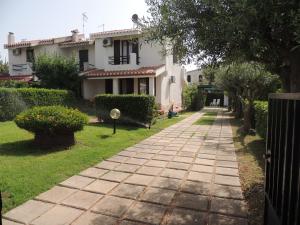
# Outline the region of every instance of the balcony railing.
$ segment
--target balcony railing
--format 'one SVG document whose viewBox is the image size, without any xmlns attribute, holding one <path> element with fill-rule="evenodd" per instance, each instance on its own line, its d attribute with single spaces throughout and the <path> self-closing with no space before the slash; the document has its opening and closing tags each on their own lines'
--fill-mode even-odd
<svg viewBox="0 0 300 225">
<path fill-rule="evenodd" d="M 114 56 L 110 56 L 109 59 L 109 64 L 112 65 L 128 64 L 130 63 L 130 57 L 128 56 L 120 56 L 118 57 Z"/>
</svg>

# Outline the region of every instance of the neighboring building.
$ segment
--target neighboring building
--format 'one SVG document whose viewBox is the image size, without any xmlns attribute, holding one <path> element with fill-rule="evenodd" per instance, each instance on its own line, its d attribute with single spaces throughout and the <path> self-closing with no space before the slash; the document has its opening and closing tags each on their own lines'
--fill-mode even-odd
<svg viewBox="0 0 300 225">
<path fill-rule="evenodd" d="M 203 75 L 202 76 L 202 72 L 201 69 L 194 69 L 196 70 L 187 71 L 186 73 L 186 77 L 185 79 L 188 84 L 201 84 L 203 83 L 205 79 Z"/>
<path fill-rule="evenodd" d="M 82 91 L 84 99 L 92 99 L 97 94 L 102 93 L 125 94 L 147 94 L 155 96 L 157 103 L 161 104 L 162 109 L 166 109 L 173 103 L 177 106 L 181 107 L 181 94 L 184 83 L 185 69 L 175 62 L 171 54 L 163 56 L 161 52 L 166 47 L 153 42 L 151 43 L 145 41 L 141 32 L 139 29 L 126 29 L 94 33 L 90 34 L 90 38 L 86 40 L 83 34 L 79 34 L 77 30 L 73 30 L 71 36 L 41 40 L 14 42 L 14 33 L 9 33 L 8 38 L 8 42 L 4 47 L 8 49 L 9 63 L 9 72 L 11 76 L 25 76 L 32 75 L 32 63 L 36 56 L 40 54 L 58 54 L 66 56 L 70 56 L 74 55 L 78 60 L 83 79 L 82 86 Z"/>
</svg>

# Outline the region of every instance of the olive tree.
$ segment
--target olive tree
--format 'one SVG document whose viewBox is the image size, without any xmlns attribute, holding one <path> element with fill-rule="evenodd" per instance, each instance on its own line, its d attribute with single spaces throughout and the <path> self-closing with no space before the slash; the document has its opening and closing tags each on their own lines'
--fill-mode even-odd
<svg viewBox="0 0 300 225">
<path fill-rule="evenodd" d="M 268 93 L 276 91 L 279 83 L 279 77 L 268 72 L 265 67 L 260 64 L 254 63 L 232 63 L 228 65 L 221 66 L 217 69 L 215 74 L 217 86 L 221 88 L 226 91 L 230 95 L 237 98 L 242 104 L 243 113 L 244 119 L 244 131 L 249 132 L 251 125 L 251 110 L 254 108 L 254 100 L 265 99 Z"/>
</svg>

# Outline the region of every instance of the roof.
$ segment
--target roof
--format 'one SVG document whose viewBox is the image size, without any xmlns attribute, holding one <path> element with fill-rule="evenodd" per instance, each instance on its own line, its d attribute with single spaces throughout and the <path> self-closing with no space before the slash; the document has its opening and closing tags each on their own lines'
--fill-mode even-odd
<svg viewBox="0 0 300 225">
<path fill-rule="evenodd" d="M 32 80 L 33 78 L 33 76 L 31 75 L 17 75 L 11 76 L 8 74 L 4 75 L 0 75 L 0 81 L 3 80 L 12 80 L 21 81 L 28 82 Z"/>
<path fill-rule="evenodd" d="M 64 48 L 68 47 L 83 46 L 90 45 L 94 44 L 94 41 L 88 40 L 86 41 L 81 41 L 73 42 L 75 41 L 68 42 L 64 42 L 59 44 L 59 46 Z"/>
<path fill-rule="evenodd" d="M 96 69 L 88 71 L 82 75 L 87 78 L 104 77 L 113 77 L 132 76 L 155 76 L 156 74 L 156 70 L 164 66 L 164 64 L 160 65 L 154 66 L 141 67 L 137 69 L 124 70 L 120 70 L 106 71 L 102 69 Z"/>
<path fill-rule="evenodd" d="M 103 31 L 104 32 L 91 33 L 90 36 L 91 39 L 99 38 L 104 37 L 122 36 L 125 35 L 136 35 L 141 33 L 140 29 L 121 29 L 119 30 Z"/>
</svg>

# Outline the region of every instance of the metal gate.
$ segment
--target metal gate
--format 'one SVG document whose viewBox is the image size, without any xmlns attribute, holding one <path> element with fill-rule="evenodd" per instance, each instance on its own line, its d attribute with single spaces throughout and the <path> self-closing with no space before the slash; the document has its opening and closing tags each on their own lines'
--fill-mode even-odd
<svg viewBox="0 0 300 225">
<path fill-rule="evenodd" d="M 265 157 L 266 161 L 265 199 L 265 215 L 264 219 L 265 225 L 300 225 L 300 140 L 300 93 L 290 93 L 286 94 L 270 94 L 269 97 L 268 124 L 267 145 Z"/>
</svg>

